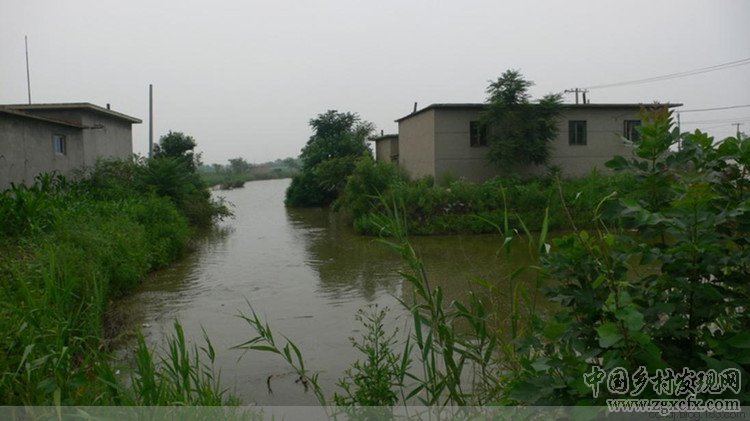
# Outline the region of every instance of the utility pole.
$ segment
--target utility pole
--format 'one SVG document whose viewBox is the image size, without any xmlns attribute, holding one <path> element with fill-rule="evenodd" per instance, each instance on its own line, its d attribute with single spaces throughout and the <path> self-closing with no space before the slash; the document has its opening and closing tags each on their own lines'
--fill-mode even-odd
<svg viewBox="0 0 750 421">
<path fill-rule="evenodd" d="M 586 95 L 589 91 L 586 89 L 579 88 L 575 88 L 573 89 L 567 89 L 563 92 L 566 93 L 575 93 L 575 96 L 576 104 L 579 104 L 579 93 L 583 93 L 583 103 L 586 104 L 587 102 Z"/>
<path fill-rule="evenodd" d="M 26 65 L 27 81 L 28 103 L 31 104 L 32 102 L 31 96 L 30 79 L 29 63 L 28 44 L 28 38 L 29 37 L 25 36 L 25 43 Z"/>
<path fill-rule="evenodd" d="M 736 126 L 736 138 L 739 139 L 740 135 L 739 125 L 744 125 L 744 123 L 732 123 L 732 125 Z"/>
<path fill-rule="evenodd" d="M 152 84 L 149 84 L 149 145 L 148 158 L 151 158 L 153 153 L 153 88 Z"/>
</svg>

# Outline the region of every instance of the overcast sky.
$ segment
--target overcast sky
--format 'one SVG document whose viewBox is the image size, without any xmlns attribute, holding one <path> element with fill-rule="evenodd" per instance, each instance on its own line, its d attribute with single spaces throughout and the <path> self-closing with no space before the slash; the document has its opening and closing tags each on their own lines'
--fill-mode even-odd
<svg viewBox="0 0 750 421">
<path fill-rule="evenodd" d="M 633 80 L 707 67 L 750 57 L 750 0 L 546 1 L 312 1 L 287 2 L 155 0 L 145 1 L 68 0 L 64 1 L 0 0 L 0 103 L 22 103 L 27 101 L 23 35 L 29 36 L 32 102 L 92 102 L 145 120 L 134 128 L 134 152 L 146 153 L 148 140 L 148 84 L 155 85 L 155 137 L 173 129 L 195 136 L 205 162 L 214 163 L 240 156 L 254 163 L 297 155 L 311 133 L 307 121 L 328 109 L 356 112 L 387 133 L 398 131 L 393 120 L 409 113 L 416 101 L 420 108 L 436 102 L 484 102 L 487 83 L 509 68 L 518 69 L 537 85 L 531 89 L 534 97 L 566 89 Z M 648 84 L 590 91 L 591 102 L 682 102 L 684 110 L 750 104 L 750 64 L 735 68 Z M 743 122 L 741 129 L 750 133 L 750 107 L 730 110 L 681 114 L 684 129 L 703 127 L 719 138 L 734 133 L 733 122 Z"/>
</svg>

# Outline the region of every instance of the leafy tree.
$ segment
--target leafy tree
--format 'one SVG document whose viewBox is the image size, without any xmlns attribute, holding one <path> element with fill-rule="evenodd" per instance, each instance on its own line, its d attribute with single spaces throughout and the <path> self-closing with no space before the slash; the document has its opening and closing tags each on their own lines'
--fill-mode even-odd
<svg viewBox="0 0 750 421">
<path fill-rule="evenodd" d="M 230 171 L 234 173 L 239 174 L 245 173 L 250 170 L 251 166 L 247 161 L 240 157 L 239 158 L 229 159 Z"/>
<path fill-rule="evenodd" d="M 558 94 L 548 94 L 537 102 L 531 102 L 528 90 L 534 82 L 525 80 L 518 70 L 507 70 L 495 81 L 490 83 L 487 89 L 488 108 L 482 113 L 481 122 L 483 127 L 489 129 L 489 160 L 502 170 L 507 170 L 531 164 L 543 165 L 547 163 L 549 158 L 549 142 L 554 139 L 558 132 L 556 120 L 561 111 L 562 97 Z"/>
<path fill-rule="evenodd" d="M 181 132 L 175 132 L 169 131 L 167 135 L 162 136 L 159 141 L 159 144 L 155 146 L 155 152 L 154 156 L 157 158 L 176 158 L 182 162 L 193 172 L 200 162 L 200 156 L 194 153 L 194 149 L 197 144 L 194 138 Z"/>
<path fill-rule="evenodd" d="M 354 168 L 359 157 L 372 155 L 365 139 L 375 130 L 373 124 L 362 120 L 356 113 L 329 110 L 313 119 L 309 123 L 313 130 L 313 134 L 301 152 L 302 168 L 301 174 L 294 177 L 292 183 L 286 193 L 286 205 L 296 207 L 326 206 L 334 200 Z"/>
</svg>

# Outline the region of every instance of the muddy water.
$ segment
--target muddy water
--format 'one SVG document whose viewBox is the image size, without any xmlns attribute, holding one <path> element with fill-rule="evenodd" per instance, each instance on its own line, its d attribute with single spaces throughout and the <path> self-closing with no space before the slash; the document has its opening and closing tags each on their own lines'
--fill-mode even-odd
<svg viewBox="0 0 750 421">
<path fill-rule="evenodd" d="M 371 305 L 390 307 L 389 327 L 408 331 L 408 318 L 397 299 L 408 293 L 398 272 L 405 268 L 397 255 L 375 239 L 354 235 L 349 226 L 324 209 L 286 209 L 283 204 L 284 192 L 290 180 L 269 180 L 247 183 L 244 188 L 220 193 L 234 206 L 235 217 L 199 238 L 194 251 L 181 261 L 149 277 L 141 289 L 120 304 L 153 344 L 158 345 L 171 330 L 175 318 L 182 323 L 188 337 L 200 343 L 202 326 L 210 337 L 217 352 L 216 364 L 225 386 L 245 402 L 267 405 L 316 404 L 315 398 L 296 382 L 291 371 L 278 356 L 256 351 L 246 353 L 229 348 L 253 337 L 255 332 L 237 316 L 240 312 L 250 314 L 250 306 L 268 321 L 275 333 L 291 337 L 302 350 L 308 367 L 320 373 L 320 381 L 328 395 L 332 395 L 337 379 L 358 356 L 350 344 L 350 337 L 359 335 L 359 326 L 354 317 L 358 309 Z M 476 289 L 473 279 L 482 278 L 497 283 L 498 314 L 506 313 L 507 299 L 504 277 L 508 270 L 501 252 L 501 240 L 496 236 L 415 237 L 415 247 L 424 259 L 431 281 L 445 288 L 447 300 L 461 298 L 471 288 Z M 522 263 L 527 253 L 522 246 L 514 251 L 513 264 Z"/>
</svg>

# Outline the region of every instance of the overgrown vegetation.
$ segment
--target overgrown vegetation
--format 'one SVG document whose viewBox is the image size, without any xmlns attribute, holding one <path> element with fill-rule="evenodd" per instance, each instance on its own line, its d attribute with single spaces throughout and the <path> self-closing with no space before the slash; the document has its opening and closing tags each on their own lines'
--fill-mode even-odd
<svg viewBox="0 0 750 421">
<path fill-rule="evenodd" d="M 591 227 L 595 224 L 591 212 L 606 195 L 615 192 L 623 197 L 638 197 L 635 177 L 630 174 L 605 175 L 595 172 L 586 177 L 560 180 L 553 176 L 533 178 L 498 177 L 481 184 L 457 180 L 447 180 L 438 185 L 430 178 L 411 181 L 391 163 L 361 160 L 349 178 L 341 196 L 333 207 L 349 214 L 353 220 L 354 229 L 362 234 L 378 235 L 380 231 L 378 216 L 386 210 L 384 204 L 395 203 L 403 204 L 408 233 L 417 235 L 466 233 L 475 234 L 496 232 L 496 226 L 502 225 L 507 212 L 511 229 L 522 230 L 526 227 L 540 227 L 545 216 L 540 207 L 549 206 L 549 228 L 555 230 Z"/>
<path fill-rule="evenodd" d="M 383 199 L 382 213 L 373 220 L 385 237 L 381 240 L 400 254 L 411 269 L 403 273 L 406 288 L 413 290 L 413 301 L 403 303 L 412 313 L 413 333 L 398 346 L 382 328 L 378 313 L 367 319 L 364 343 L 356 343 L 364 356 L 343 381 L 345 395 L 336 402 L 364 406 L 376 399 L 389 406 L 397 395 L 403 404 L 416 402 L 431 405 L 603 405 L 608 398 L 624 398 L 601 387 L 597 396 L 583 381 L 594 365 L 608 371 L 619 366 L 631 373 L 671 369 L 680 374 L 686 368 L 696 371 L 738 369 L 741 393 L 726 392 L 723 397 L 750 402 L 748 387 L 750 336 L 750 201 L 749 181 L 750 139 L 728 138 L 718 143 L 703 133 L 682 134 L 673 129 L 669 112 L 660 109 L 645 117 L 633 158 L 615 157 L 607 166 L 628 174 L 635 195 L 622 198 L 614 191 L 600 195 L 589 211 L 594 224 L 584 231 L 571 219 L 572 233 L 550 242 L 547 237 L 552 213 L 547 207 L 537 236 L 523 229 L 531 253 L 539 258 L 539 266 L 523 267 L 508 261 L 511 271 L 502 279 L 476 281 L 479 288 L 506 292 L 513 299 L 510 314 L 496 314 L 482 294 L 469 293 L 468 302 L 444 302 L 442 288 L 432 285 L 419 256 L 407 241 L 408 212 L 398 198 Z M 273 337 L 270 327 L 255 316 L 251 323 L 259 335 L 249 342 L 250 348 L 278 352 L 311 382 L 322 404 L 327 401 L 303 361 L 300 350 L 288 340 L 285 350 L 265 346 Z M 512 228 L 510 211 L 505 211 L 500 224 L 490 224 L 500 231 L 507 257 L 518 235 Z M 674 398 L 676 394 L 648 387 L 639 392 L 638 398 Z M 542 294 L 559 305 L 542 312 L 535 297 Z M 562 214 L 573 215 L 567 199 L 559 203 Z M 519 275 L 526 271 L 534 282 L 521 282 Z M 499 187 L 501 198 L 509 198 L 508 187 Z M 384 179 L 395 178 L 395 174 L 384 170 Z M 296 359 L 290 358 L 289 346 L 294 349 Z M 371 381 L 357 381 L 362 374 Z M 403 345 L 401 355 L 393 349 Z"/>
<path fill-rule="evenodd" d="M 164 266 L 182 254 L 191 235 L 191 225 L 203 225 L 228 214 L 227 208 L 213 200 L 188 162 L 190 149 L 182 149 L 175 157 L 163 153 L 150 160 L 99 162 L 82 181 L 70 182 L 59 176 L 41 175 L 33 186 L 13 186 L 0 195 L 0 303 L 0 401 L 7 405 L 218 404 L 224 400 L 223 394 L 195 352 L 186 350 L 180 327 L 169 346 L 174 358 L 148 366 L 145 361 L 154 359 L 141 341 L 139 345 L 137 366 L 130 381 L 114 375 L 105 331 L 118 328 L 104 325 L 104 316 L 109 301 L 133 288 L 148 271 Z"/>
<path fill-rule="evenodd" d="M 309 207 L 326 206 L 332 203 L 344 187 L 347 177 L 351 174 L 360 158 L 372 155 L 365 141 L 375 128 L 371 123 L 364 121 L 355 113 L 344 113 L 330 110 L 309 122 L 314 131 L 300 155 L 302 162 L 301 173 L 293 178 L 291 184 L 286 192 L 286 205 L 292 207 Z"/>
</svg>

